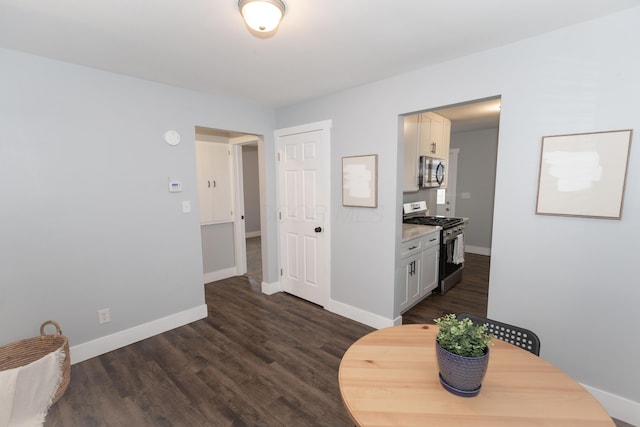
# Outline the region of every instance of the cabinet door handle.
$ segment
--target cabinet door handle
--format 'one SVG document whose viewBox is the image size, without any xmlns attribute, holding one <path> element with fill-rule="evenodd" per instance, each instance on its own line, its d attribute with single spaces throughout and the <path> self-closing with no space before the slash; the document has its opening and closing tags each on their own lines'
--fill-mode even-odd
<svg viewBox="0 0 640 427">
<path fill-rule="evenodd" d="M 436 240 L 438 239 L 435 238 L 433 238 L 428 241 L 432 242 Z"/>
<path fill-rule="evenodd" d="M 216 186 L 216 182 L 217 181 L 213 180 L 213 185 L 214 189 Z"/>
<path fill-rule="evenodd" d="M 417 248 L 418 246 L 416 246 L 418 245 L 414 246 L 408 248 L 409 251 Z"/>
<path fill-rule="evenodd" d="M 211 186 L 211 182 L 209 180 L 208 182 L 208 188 L 212 187 Z"/>
</svg>

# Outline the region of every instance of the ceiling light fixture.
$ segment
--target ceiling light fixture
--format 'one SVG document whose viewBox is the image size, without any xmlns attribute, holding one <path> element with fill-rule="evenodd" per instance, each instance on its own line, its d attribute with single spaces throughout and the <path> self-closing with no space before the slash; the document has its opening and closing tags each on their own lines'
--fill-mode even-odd
<svg viewBox="0 0 640 427">
<path fill-rule="evenodd" d="M 239 0 L 238 5 L 241 13 L 247 25 L 254 30 L 264 34 L 272 31 L 277 28 L 285 12 L 285 4 L 280 0 Z"/>
</svg>

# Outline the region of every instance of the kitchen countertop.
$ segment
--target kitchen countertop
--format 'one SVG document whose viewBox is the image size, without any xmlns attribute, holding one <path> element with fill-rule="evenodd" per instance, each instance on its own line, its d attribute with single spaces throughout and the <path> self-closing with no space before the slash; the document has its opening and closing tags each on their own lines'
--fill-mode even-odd
<svg viewBox="0 0 640 427">
<path fill-rule="evenodd" d="M 402 242 L 404 242 L 416 238 L 438 231 L 439 231 L 443 228 L 439 226 L 434 226 L 414 224 L 408 224 L 402 223 Z"/>
</svg>

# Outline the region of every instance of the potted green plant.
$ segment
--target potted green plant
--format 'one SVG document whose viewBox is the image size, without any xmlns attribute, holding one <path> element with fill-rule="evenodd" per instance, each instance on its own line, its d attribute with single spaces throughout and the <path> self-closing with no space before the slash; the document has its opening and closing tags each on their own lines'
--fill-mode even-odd
<svg viewBox="0 0 640 427">
<path fill-rule="evenodd" d="M 439 375 L 441 383 L 445 389 L 457 395 L 467 397 L 476 396 L 480 391 L 483 379 L 487 369 L 489 357 L 489 346 L 493 336 L 487 333 L 487 325 L 475 325 L 469 318 L 457 319 L 455 314 L 448 314 L 434 320 L 439 329 L 436 339 L 436 351 L 439 369 Z"/>
</svg>

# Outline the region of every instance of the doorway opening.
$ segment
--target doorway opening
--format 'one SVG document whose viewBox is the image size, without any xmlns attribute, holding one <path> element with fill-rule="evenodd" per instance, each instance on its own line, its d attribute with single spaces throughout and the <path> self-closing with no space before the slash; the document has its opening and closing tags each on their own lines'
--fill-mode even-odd
<svg viewBox="0 0 640 427">
<path fill-rule="evenodd" d="M 469 279 L 475 282 L 482 281 L 488 292 L 493 218 L 493 212 L 501 104 L 501 96 L 496 96 L 407 114 L 404 118 L 404 144 L 405 152 L 403 204 L 426 200 L 431 215 L 436 215 L 469 218 L 464 234 L 465 270 Z M 442 188 L 424 188 L 416 184 L 416 175 L 419 171 L 411 151 L 407 154 L 407 143 L 412 139 L 418 141 L 418 146 L 409 146 L 409 150 L 434 150 L 433 144 L 424 145 L 421 132 L 421 121 L 431 119 L 431 133 L 435 119 L 442 119 L 445 125 L 435 129 L 444 129 L 450 139 L 446 158 L 440 153 L 417 154 L 439 158 L 444 158 L 448 175 Z M 460 288 L 446 298 L 438 297 L 444 301 L 453 297 L 459 303 L 465 296 L 456 295 L 464 289 L 459 283 Z M 486 312 L 486 296 L 481 307 L 468 307 L 477 311 L 481 315 Z M 423 304 L 435 304 L 431 297 L 424 300 Z M 446 123 L 450 121 L 450 130 L 447 130 Z M 407 311 L 406 316 L 417 315 Z M 474 298 L 477 302 L 483 298 Z M 465 281 L 465 273 L 461 283 Z"/>
<path fill-rule="evenodd" d="M 261 221 L 260 196 L 259 173 L 259 156 L 258 145 L 257 141 L 241 145 L 242 167 L 242 193 L 245 219 L 244 219 L 247 274 L 249 278 L 261 284 L 263 280 L 262 265 L 262 244 Z"/>
<path fill-rule="evenodd" d="M 250 274 L 250 278 L 260 284 L 263 279 L 261 228 L 263 214 L 261 209 L 263 173 L 260 158 L 262 154 L 262 138 L 256 135 L 196 126 L 195 136 L 202 247 L 204 282 L 207 283 L 234 276 Z"/>
</svg>

